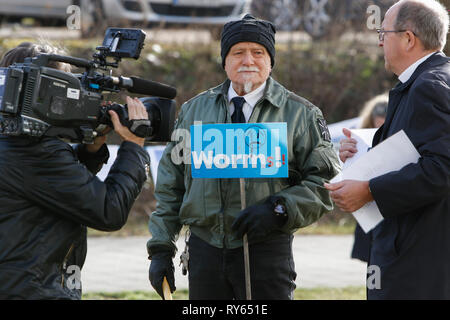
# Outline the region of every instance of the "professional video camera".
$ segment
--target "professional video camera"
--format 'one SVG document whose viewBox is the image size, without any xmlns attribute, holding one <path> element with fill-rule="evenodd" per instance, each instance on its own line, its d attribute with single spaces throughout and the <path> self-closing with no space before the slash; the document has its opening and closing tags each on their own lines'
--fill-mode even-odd
<svg viewBox="0 0 450 320">
<path fill-rule="evenodd" d="M 108 28 L 102 46 L 97 48 L 92 61 L 67 56 L 43 54 L 33 58 L 27 58 L 24 63 L 17 63 L 5 68 L 0 68 L 0 134 L 13 136 L 24 135 L 35 137 L 52 136 L 63 138 L 73 142 L 92 143 L 95 137 L 108 126 L 113 126 L 107 110 L 112 109 L 118 113 L 122 124 L 128 126 L 135 134 L 146 138 L 146 142 L 161 142 L 170 141 L 170 136 L 174 126 L 176 107 L 173 99 L 176 95 L 176 89 L 163 84 L 134 77 L 112 76 L 109 67 L 117 68 L 121 58 L 131 58 L 138 59 L 144 44 L 145 34 L 142 30 L 134 29 Z M 119 92 L 122 87 L 133 93 L 155 96 L 140 99 L 146 107 L 150 121 L 129 121 L 126 105 L 115 104 L 106 106 L 101 106 L 103 99 L 102 92 Z M 67 63 L 86 70 L 81 74 L 67 73 L 47 66 L 53 61 Z M 108 56 L 115 61 L 107 61 Z M 103 70 L 106 74 L 96 71 Z"/>
</svg>

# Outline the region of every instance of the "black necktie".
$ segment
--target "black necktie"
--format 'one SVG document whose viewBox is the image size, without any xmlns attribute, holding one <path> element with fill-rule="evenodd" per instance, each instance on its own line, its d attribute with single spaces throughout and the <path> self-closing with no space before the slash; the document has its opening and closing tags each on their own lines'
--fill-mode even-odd
<svg viewBox="0 0 450 320">
<path fill-rule="evenodd" d="M 235 97 L 231 100 L 233 103 L 235 107 L 235 110 L 231 117 L 233 123 L 246 123 L 246 120 L 243 111 L 243 106 L 245 102 L 245 99 L 242 97 L 236 96 L 238 97 Z"/>
</svg>

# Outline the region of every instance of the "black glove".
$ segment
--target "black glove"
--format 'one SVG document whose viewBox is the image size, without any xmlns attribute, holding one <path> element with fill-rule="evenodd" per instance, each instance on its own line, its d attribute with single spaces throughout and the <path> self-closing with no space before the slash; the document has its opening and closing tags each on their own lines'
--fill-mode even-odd
<svg viewBox="0 0 450 320">
<path fill-rule="evenodd" d="M 153 287 L 160 296 L 164 299 L 163 291 L 162 286 L 163 282 L 163 278 L 166 277 L 172 294 L 176 289 L 175 284 L 174 273 L 173 256 L 172 252 L 159 252 L 152 255 L 151 262 L 149 270 L 149 279 Z"/>
<path fill-rule="evenodd" d="M 243 237 L 244 234 L 247 233 L 249 241 L 252 241 L 262 239 L 273 231 L 282 227 L 287 222 L 287 214 L 284 208 L 284 214 L 277 205 L 280 205 L 285 208 L 281 197 L 271 196 L 263 203 L 251 206 L 241 211 L 236 218 L 232 226 L 232 230 L 237 232 L 237 237 Z M 275 210 L 276 206 L 278 210 Z M 280 211 L 278 213 L 274 211 Z"/>
</svg>

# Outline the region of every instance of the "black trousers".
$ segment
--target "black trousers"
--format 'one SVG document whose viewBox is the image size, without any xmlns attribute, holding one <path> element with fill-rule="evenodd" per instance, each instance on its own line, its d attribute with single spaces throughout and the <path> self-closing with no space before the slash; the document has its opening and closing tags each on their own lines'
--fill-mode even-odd
<svg viewBox="0 0 450 320">
<path fill-rule="evenodd" d="M 213 247 L 192 233 L 189 240 L 189 299 L 196 300 L 246 300 L 244 264 L 243 248 L 230 249 Z M 292 300 L 295 287 L 296 274 L 292 251 L 293 235 L 282 234 L 273 239 L 254 244 L 249 246 L 252 300 L 276 300 L 280 299 L 287 300 Z"/>
</svg>

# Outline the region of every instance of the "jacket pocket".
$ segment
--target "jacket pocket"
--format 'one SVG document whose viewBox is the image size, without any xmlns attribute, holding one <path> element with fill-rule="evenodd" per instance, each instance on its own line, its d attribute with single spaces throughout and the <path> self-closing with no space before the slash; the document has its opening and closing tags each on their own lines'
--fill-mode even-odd
<svg viewBox="0 0 450 320">
<path fill-rule="evenodd" d="M 181 206 L 179 215 L 182 223 L 188 225 L 197 225 L 202 224 L 204 220 L 206 215 L 205 210 L 205 194 L 204 179 L 192 179 L 192 177 L 185 177 L 188 187 L 184 194 L 182 206 Z"/>
</svg>

